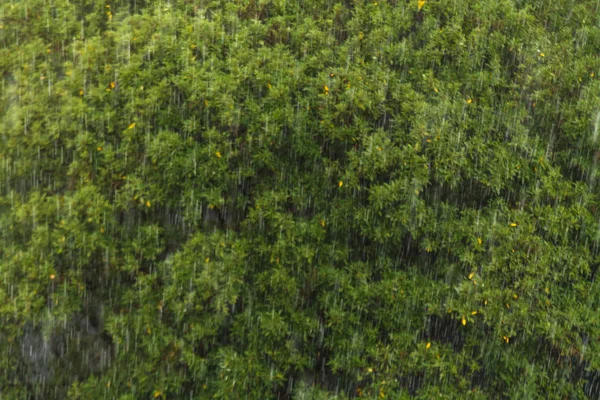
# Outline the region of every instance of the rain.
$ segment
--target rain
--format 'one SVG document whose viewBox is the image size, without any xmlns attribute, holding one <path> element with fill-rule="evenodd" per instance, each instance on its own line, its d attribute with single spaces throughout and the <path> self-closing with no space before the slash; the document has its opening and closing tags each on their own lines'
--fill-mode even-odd
<svg viewBox="0 0 600 400">
<path fill-rule="evenodd" d="M 600 398 L 600 289 L 598 281 L 600 226 L 598 178 L 600 111 L 600 2 L 593 0 L 235 0 L 4 0 L 0 8 L 0 399 L 595 399 Z"/>
</svg>

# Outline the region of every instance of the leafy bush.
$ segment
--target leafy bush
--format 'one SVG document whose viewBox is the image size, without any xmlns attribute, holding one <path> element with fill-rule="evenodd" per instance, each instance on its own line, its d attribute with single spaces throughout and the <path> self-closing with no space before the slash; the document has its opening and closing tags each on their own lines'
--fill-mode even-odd
<svg viewBox="0 0 600 400">
<path fill-rule="evenodd" d="M 600 362 L 600 289 L 596 280 L 599 260 L 598 179 L 600 108 L 600 23 L 597 2 L 557 0 L 295 1 L 271 0 L 208 1 L 106 0 L 12 0 L 0 5 L 0 367 L 0 387 L 5 398 L 98 398 L 343 399 L 350 398 L 555 399 L 597 397 Z"/>
</svg>

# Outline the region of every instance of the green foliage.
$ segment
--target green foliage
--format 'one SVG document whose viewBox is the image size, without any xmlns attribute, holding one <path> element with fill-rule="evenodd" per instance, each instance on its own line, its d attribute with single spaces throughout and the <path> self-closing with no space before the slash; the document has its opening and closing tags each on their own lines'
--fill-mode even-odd
<svg viewBox="0 0 600 400">
<path fill-rule="evenodd" d="M 600 339 L 598 269 L 598 137 L 600 121 L 600 16 L 595 1 L 535 0 L 321 1 L 242 0 L 238 1 L 12 0 L 0 4 L 0 387 L 5 398 L 91 398 L 346 399 L 350 398 L 553 399 L 598 397 Z"/>
</svg>

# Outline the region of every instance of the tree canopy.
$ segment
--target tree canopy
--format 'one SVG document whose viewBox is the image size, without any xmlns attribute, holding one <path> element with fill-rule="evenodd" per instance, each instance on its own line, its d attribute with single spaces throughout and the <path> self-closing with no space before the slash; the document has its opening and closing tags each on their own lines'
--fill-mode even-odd
<svg viewBox="0 0 600 400">
<path fill-rule="evenodd" d="M 5 0 L 0 7 L 0 395 L 8 399 L 351 399 L 579 399 L 600 397 L 600 322 L 598 178 L 600 111 L 600 3 L 590 0 L 299 0 Z"/>
</svg>

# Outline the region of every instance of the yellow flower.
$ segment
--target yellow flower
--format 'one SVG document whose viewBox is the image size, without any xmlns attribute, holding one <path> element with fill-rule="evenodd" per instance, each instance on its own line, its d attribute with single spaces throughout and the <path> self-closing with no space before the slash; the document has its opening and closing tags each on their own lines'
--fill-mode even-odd
<svg viewBox="0 0 600 400">
<path fill-rule="evenodd" d="M 133 123 L 131 123 L 128 127 L 129 130 L 134 128 L 136 124 L 134 121 Z"/>
<path fill-rule="evenodd" d="M 426 1 L 424 0 L 418 0 L 418 10 L 420 11 L 424 5 Z"/>
<path fill-rule="evenodd" d="M 545 57 L 545 54 L 542 52 L 540 52 L 539 55 L 541 57 Z"/>
<path fill-rule="evenodd" d="M 217 151 L 215 154 L 218 158 L 221 158 L 222 157 L 220 152 Z"/>
<path fill-rule="evenodd" d="M 511 223 L 510 226 L 512 227 L 516 227 L 517 225 L 517 223 Z"/>
<path fill-rule="evenodd" d="M 466 325 L 466 321 L 465 317 L 462 317 L 462 325 L 465 326 Z"/>
<path fill-rule="evenodd" d="M 467 103 L 470 104 L 472 103 L 472 99 L 467 99 Z"/>
<path fill-rule="evenodd" d="M 325 225 L 325 221 L 322 219 L 320 222 L 321 226 L 324 227 Z"/>
<path fill-rule="evenodd" d="M 473 315 L 475 315 L 479 312 L 475 311 L 472 311 L 471 314 Z"/>
<path fill-rule="evenodd" d="M 55 275 L 53 274 L 51 274 L 50 277 L 51 280 L 54 280 L 55 279 Z"/>
<path fill-rule="evenodd" d="M 471 272 L 468 277 L 470 279 L 472 279 L 475 274 L 475 272 Z"/>
<path fill-rule="evenodd" d="M 426 349 L 429 349 L 431 347 L 431 343 L 429 341 L 426 345 Z"/>
<path fill-rule="evenodd" d="M 157 397 L 161 396 L 162 393 L 159 391 L 155 391 L 154 394 L 154 398 L 159 398 Z"/>
<path fill-rule="evenodd" d="M 114 89 L 115 85 L 115 82 L 110 82 L 109 85 L 110 89 Z"/>
<path fill-rule="evenodd" d="M 100 146 L 98 146 L 97 149 L 97 151 L 101 151 L 104 149 Z"/>
<path fill-rule="evenodd" d="M 145 201 L 147 202 L 145 203 L 148 208 L 149 206 L 150 208 L 151 204 L 149 201 Z"/>
<path fill-rule="evenodd" d="M 482 239 L 481 238 L 477 238 L 478 244 L 481 245 L 482 243 Z"/>
<path fill-rule="evenodd" d="M 343 185 L 343 181 L 339 181 L 338 186 L 341 188 Z"/>
<path fill-rule="evenodd" d="M 205 261 L 207 263 L 211 260 L 208 258 L 206 258 Z"/>
<path fill-rule="evenodd" d="M 509 343 L 509 338 L 507 336 L 503 336 L 503 340 L 507 343 Z"/>
</svg>

